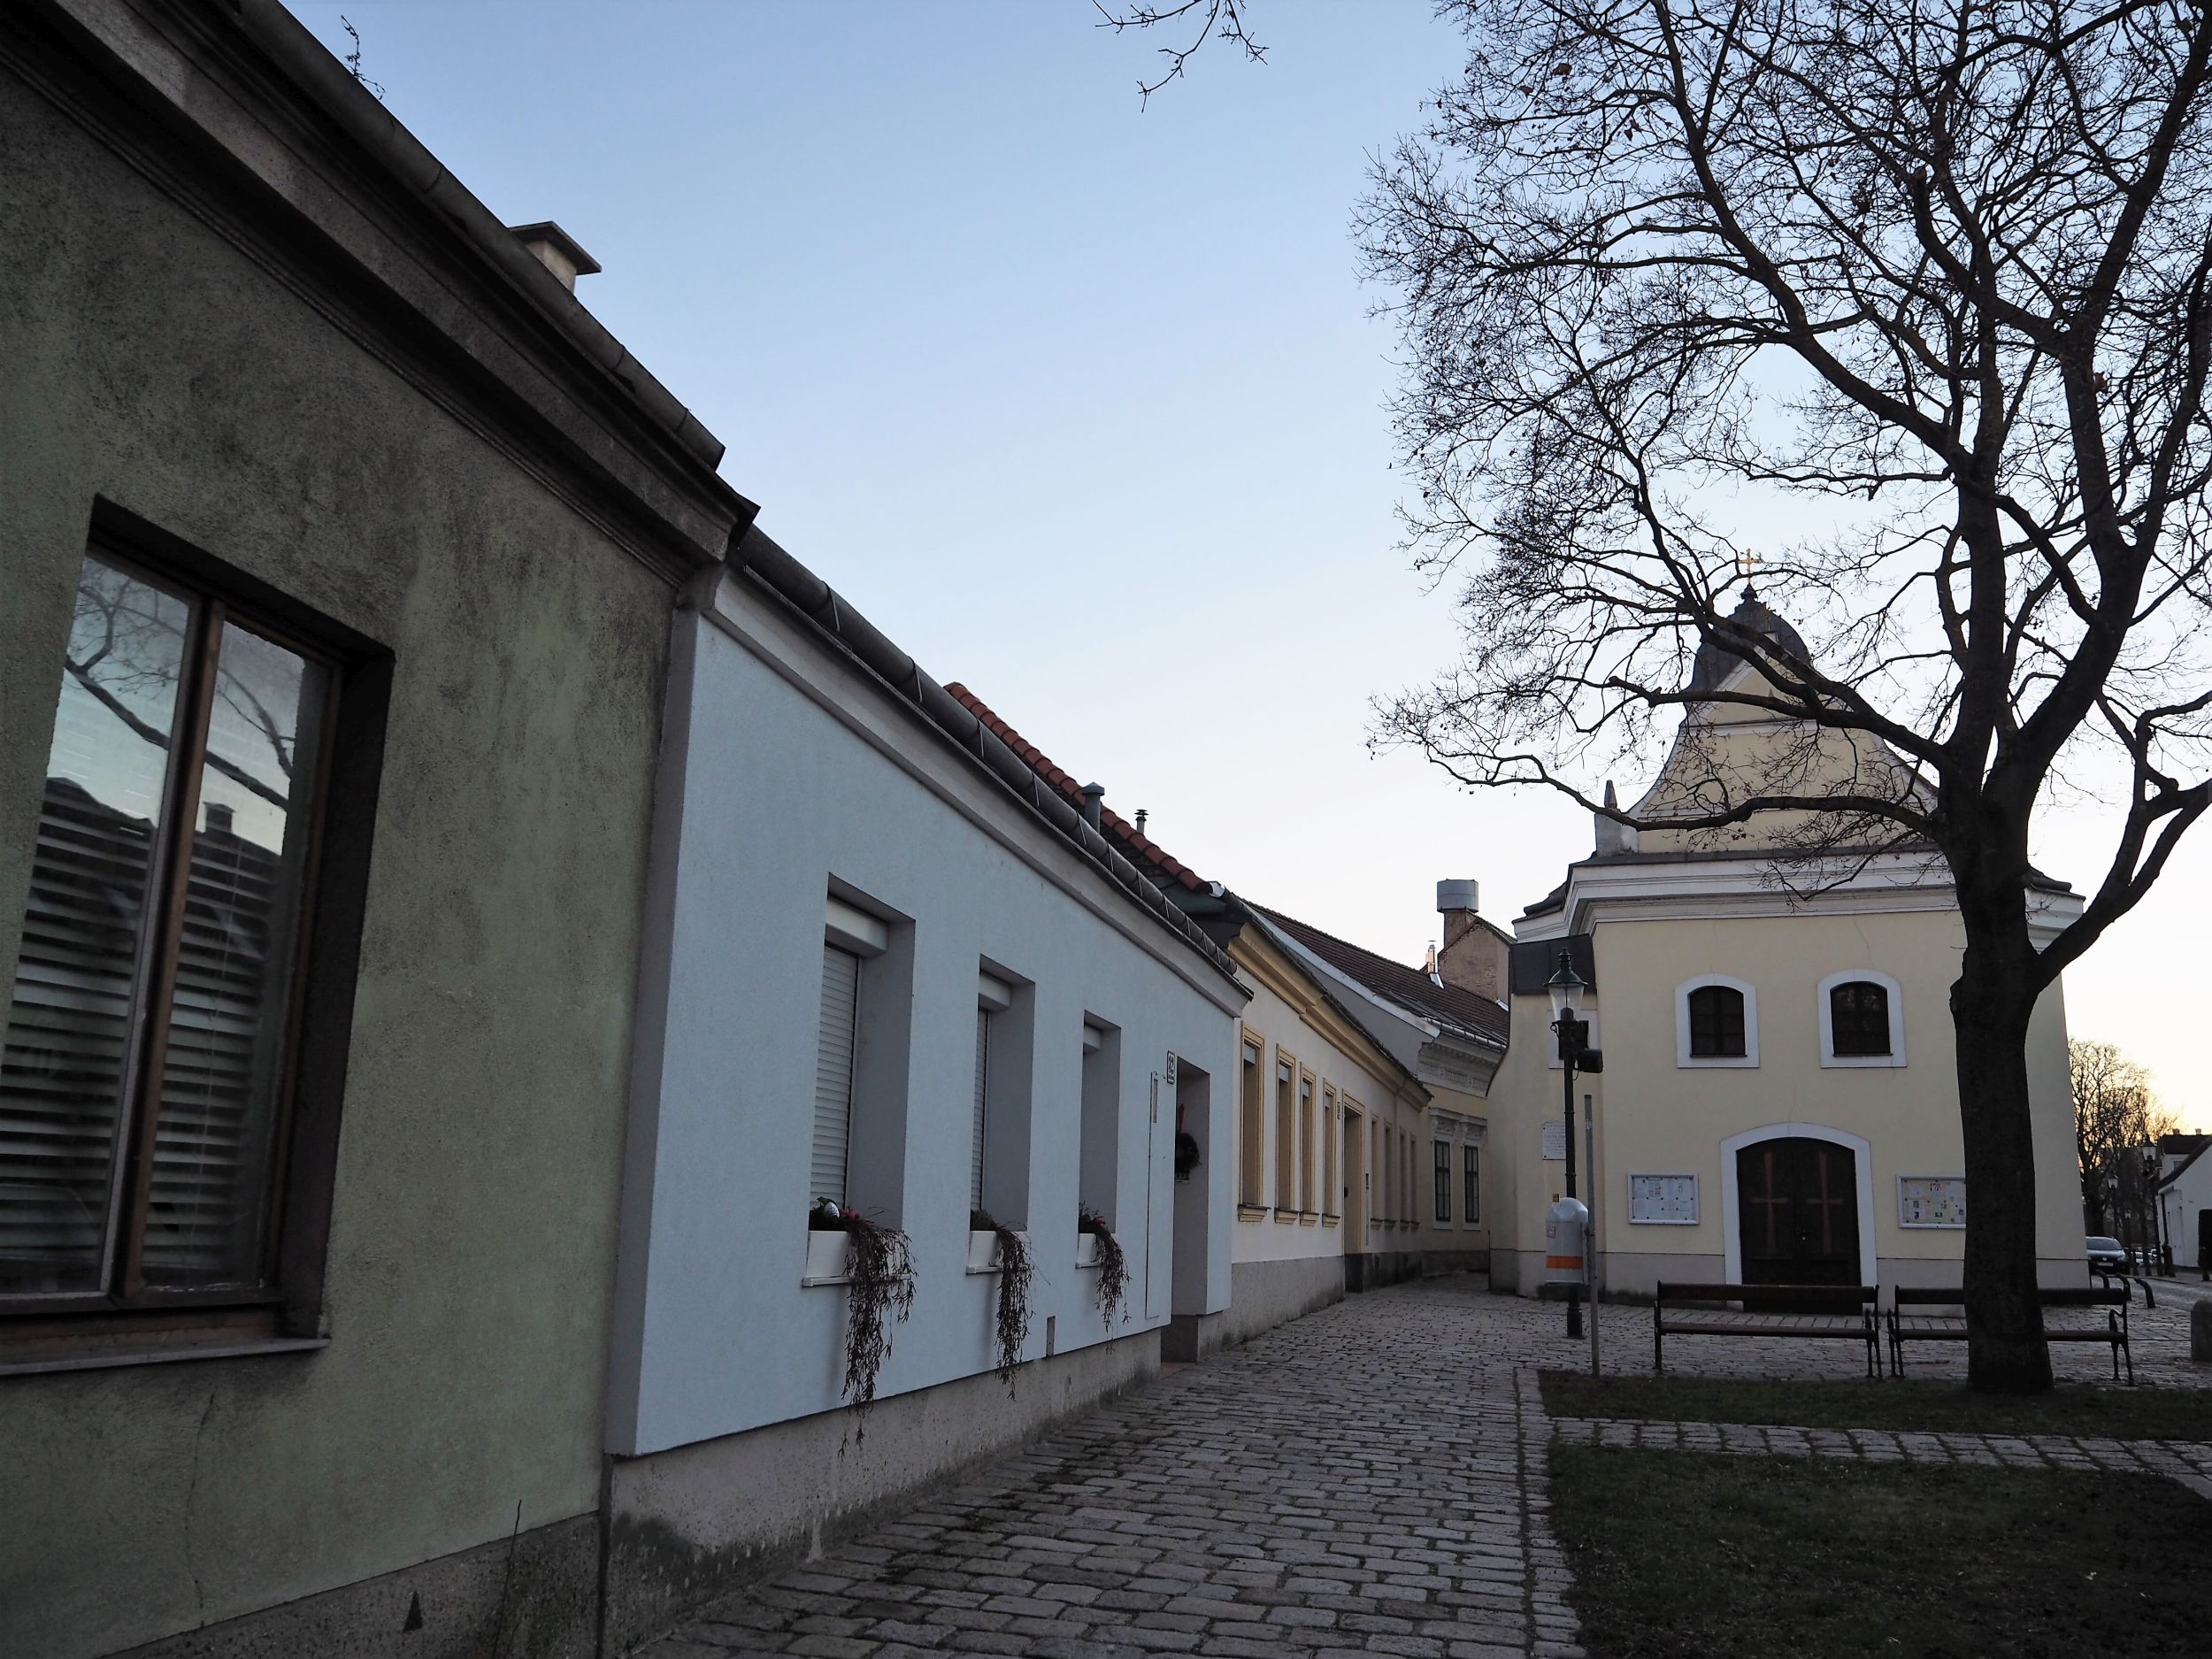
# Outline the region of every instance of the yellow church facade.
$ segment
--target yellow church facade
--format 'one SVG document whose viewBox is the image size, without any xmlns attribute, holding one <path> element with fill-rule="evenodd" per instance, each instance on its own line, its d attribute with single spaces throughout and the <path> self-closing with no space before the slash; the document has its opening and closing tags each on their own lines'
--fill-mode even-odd
<svg viewBox="0 0 2212 1659">
<path fill-rule="evenodd" d="M 1729 833 L 1686 833 L 1663 824 L 1792 770 L 1792 794 L 1858 786 L 1896 764 L 1857 741 L 1724 704 L 1696 703 L 1654 787 L 1630 810 L 1642 833 L 1599 816 L 1592 853 L 1515 924 L 1509 976 L 1510 1044 L 1488 1098 L 1495 1189 L 1491 1262 L 1494 1288 L 1532 1294 L 1544 1277 L 1546 1210 L 1566 1188 L 1565 1102 L 1547 984 L 1564 953 L 1589 987 L 1584 1009 L 1604 1071 L 1574 1079 L 1576 1190 L 1591 1210 L 1599 1274 L 1606 1294 L 1647 1294 L 1663 1281 L 1937 1285 L 1958 1282 L 1968 1205 L 1948 994 L 1965 941 L 1946 867 L 1926 849 L 1862 849 L 1806 865 L 1807 820 L 1767 813 Z M 2068 1073 L 2063 987 L 2054 986 L 2039 1004 L 2029 1037 L 2039 1271 L 2047 1285 L 2086 1282 Z M 2078 912 L 2080 899 L 2060 882 L 2041 881 L 2031 897 L 2031 926 L 2044 943 Z M 1709 649 L 1692 688 L 1740 685 L 1752 669 Z M 1787 628 L 1749 598 L 1737 620 Z"/>
</svg>

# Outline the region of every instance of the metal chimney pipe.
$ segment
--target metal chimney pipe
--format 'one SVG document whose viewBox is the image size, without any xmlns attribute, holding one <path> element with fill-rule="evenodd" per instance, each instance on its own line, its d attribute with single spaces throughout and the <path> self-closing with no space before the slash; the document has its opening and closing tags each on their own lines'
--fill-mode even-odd
<svg viewBox="0 0 2212 1659">
<path fill-rule="evenodd" d="M 1094 782 L 1084 785 L 1080 792 L 1084 799 L 1083 816 L 1086 822 L 1094 830 L 1102 830 L 1102 798 L 1105 792 L 1102 785 Z"/>
<path fill-rule="evenodd" d="M 1137 810 L 1134 815 L 1135 828 L 1140 835 L 1145 834 L 1148 813 L 1148 810 L 1141 808 Z"/>
</svg>

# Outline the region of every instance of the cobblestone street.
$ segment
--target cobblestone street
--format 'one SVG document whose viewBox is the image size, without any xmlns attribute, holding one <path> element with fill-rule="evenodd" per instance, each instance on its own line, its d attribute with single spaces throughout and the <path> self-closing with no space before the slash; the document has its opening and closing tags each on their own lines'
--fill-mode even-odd
<svg viewBox="0 0 2212 1659">
<path fill-rule="evenodd" d="M 1546 1455 L 1554 1430 L 1537 1395 L 1537 1369 L 1582 1363 L 1587 1349 L 1563 1340 L 1558 1307 L 1487 1294 L 1479 1277 L 1426 1280 L 1348 1299 L 1089 1415 L 775 1581 L 718 1602 L 648 1653 L 651 1659 L 710 1659 L 734 1650 L 872 1659 L 918 1654 L 1023 1654 L 1075 1659 L 1163 1652 L 1250 1656 L 1320 1649 L 1471 1659 L 1578 1653 L 1563 1563 L 1548 1533 Z M 2199 1448 L 1958 1436 L 1829 1434 L 1735 1425 L 1575 1423 L 1560 1424 L 1562 1438 L 1765 1453 L 2052 1463 L 2152 1469 L 2200 1480 L 2212 1460 Z M 1859 1354 L 1852 1343 L 1689 1341 L 1670 1345 L 1670 1373 L 1777 1377 L 1855 1375 Z M 2178 1297 L 2134 1319 L 2137 1373 L 2147 1382 L 2204 1383 L 2186 1359 L 2185 1307 Z M 1649 1370 L 1648 1310 L 1608 1308 L 1603 1312 L 1608 1372 Z M 2092 1380 L 2098 1356 L 2060 1349 L 2061 1375 Z M 1949 1357 L 1914 1366 L 1924 1377 L 1962 1368 Z"/>
</svg>

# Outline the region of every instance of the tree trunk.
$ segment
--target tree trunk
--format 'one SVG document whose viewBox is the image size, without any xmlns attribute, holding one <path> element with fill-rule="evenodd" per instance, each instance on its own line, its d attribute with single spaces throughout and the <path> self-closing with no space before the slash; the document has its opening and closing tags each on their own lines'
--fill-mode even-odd
<svg viewBox="0 0 2212 1659">
<path fill-rule="evenodd" d="M 1962 1282 L 1968 1318 L 1969 1385 L 1978 1391 L 2026 1394 L 2047 1390 L 2054 1381 L 2038 1297 L 2035 1164 L 2026 1056 L 2027 1030 L 2036 998 L 2032 979 L 2034 955 L 2018 897 L 1983 907 L 1961 894 L 1969 942 L 1951 995 L 1969 1212 Z"/>
</svg>

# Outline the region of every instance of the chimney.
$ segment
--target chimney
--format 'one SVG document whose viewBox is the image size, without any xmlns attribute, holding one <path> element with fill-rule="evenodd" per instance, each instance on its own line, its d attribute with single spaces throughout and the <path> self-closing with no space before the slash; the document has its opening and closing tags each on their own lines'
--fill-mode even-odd
<svg viewBox="0 0 2212 1659">
<path fill-rule="evenodd" d="M 1443 922 L 1443 943 L 1435 955 L 1435 972 L 1444 984 L 1501 1002 L 1506 998 L 1507 941 L 1494 928 L 1479 918 L 1479 883 L 1471 879 L 1445 879 L 1437 884 L 1437 907 Z"/>
<path fill-rule="evenodd" d="M 1141 836 L 1145 835 L 1148 814 L 1148 810 L 1140 808 L 1134 812 L 1134 825 L 1137 833 Z"/>
<path fill-rule="evenodd" d="M 1601 857 L 1638 850 L 1638 835 L 1636 830 L 1601 813 L 1594 815 L 1594 855 Z M 1613 783 L 1609 780 L 1606 783 L 1602 801 L 1605 807 L 1617 808 L 1617 801 Z"/>
<path fill-rule="evenodd" d="M 204 808 L 206 822 L 206 833 L 232 833 L 234 821 L 234 810 L 230 805 L 208 802 Z"/>
<path fill-rule="evenodd" d="M 508 228 L 572 294 L 578 276 L 598 273 L 603 267 L 555 222 L 542 221 Z"/>
<path fill-rule="evenodd" d="M 1082 812 L 1085 822 L 1094 830 L 1102 830 L 1102 798 L 1105 792 L 1102 785 L 1094 782 L 1083 786 L 1080 792 L 1084 800 Z"/>
</svg>

